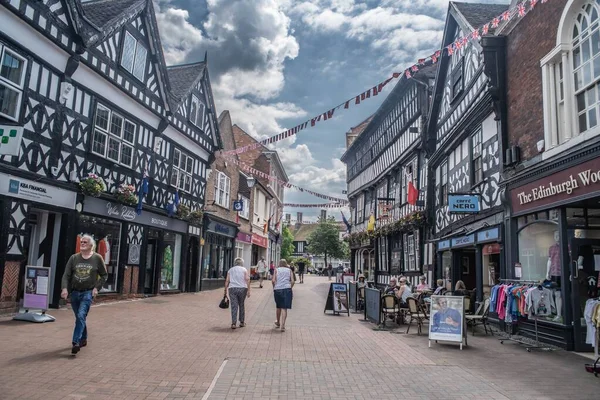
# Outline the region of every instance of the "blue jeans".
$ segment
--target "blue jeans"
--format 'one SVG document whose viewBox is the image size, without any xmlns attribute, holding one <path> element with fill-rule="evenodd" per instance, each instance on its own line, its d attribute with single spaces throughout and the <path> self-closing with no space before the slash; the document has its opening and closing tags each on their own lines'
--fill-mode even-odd
<svg viewBox="0 0 600 400">
<path fill-rule="evenodd" d="M 72 343 L 76 344 L 80 344 L 82 340 L 87 340 L 87 333 L 86 320 L 92 301 L 92 289 L 87 291 L 73 291 L 71 294 L 71 304 L 76 320 L 73 334 Z"/>
</svg>

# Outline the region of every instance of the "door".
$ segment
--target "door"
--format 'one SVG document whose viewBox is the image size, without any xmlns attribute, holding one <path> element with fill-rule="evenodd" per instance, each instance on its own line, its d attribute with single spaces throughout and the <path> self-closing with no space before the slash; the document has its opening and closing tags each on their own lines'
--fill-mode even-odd
<svg viewBox="0 0 600 400">
<path fill-rule="evenodd" d="M 571 255 L 570 259 L 571 287 L 571 305 L 573 309 L 574 332 L 575 340 L 574 347 L 575 351 L 593 351 L 592 345 L 586 343 L 587 327 L 584 314 L 587 300 L 598 297 L 598 287 L 597 283 L 600 273 L 600 239 L 582 239 L 572 238 L 570 245 L 570 251 Z M 596 266 L 596 260 L 599 262 Z"/>
<path fill-rule="evenodd" d="M 188 281 L 187 279 L 188 285 L 187 290 L 190 292 L 198 291 L 199 285 L 198 276 L 199 278 L 199 242 L 197 238 L 193 237 L 189 239 L 188 252 Z"/>
<path fill-rule="evenodd" d="M 146 251 L 145 275 L 144 294 L 155 294 L 156 292 L 157 271 L 156 264 L 158 245 L 158 239 L 149 239 L 147 244 Z"/>
</svg>

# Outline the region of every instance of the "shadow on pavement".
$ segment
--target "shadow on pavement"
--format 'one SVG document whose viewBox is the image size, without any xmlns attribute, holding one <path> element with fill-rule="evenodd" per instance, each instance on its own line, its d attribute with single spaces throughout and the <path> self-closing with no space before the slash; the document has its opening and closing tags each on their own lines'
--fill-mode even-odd
<svg viewBox="0 0 600 400">
<path fill-rule="evenodd" d="M 74 359 L 75 357 L 70 354 L 71 347 L 68 347 L 42 353 L 38 353 L 25 356 L 24 357 L 14 358 L 10 360 L 14 363 L 19 364 L 25 364 L 54 359 Z"/>
</svg>

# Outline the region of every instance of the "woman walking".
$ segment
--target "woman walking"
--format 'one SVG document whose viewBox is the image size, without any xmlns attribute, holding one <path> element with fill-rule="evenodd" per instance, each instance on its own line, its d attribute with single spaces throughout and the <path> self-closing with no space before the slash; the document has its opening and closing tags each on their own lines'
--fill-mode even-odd
<svg viewBox="0 0 600 400">
<path fill-rule="evenodd" d="M 236 258 L 234 261 L 234 266 L 228 271 L 225 283 L 225 295 L 228 295 L 230 302 L 232 322 L 231 329 L 236 329 L 236 326 L 238 318 L 238 309 L 239 311 L 239 328 L 245 327 L 245 299 L 250 297 L 250 276 L 247 269 L 243 266 L 245 262 L 240 258 Z"/>
<path fill-rule="evenodd" d="M 272 281 L 274 292 L 274 297 L 277 309 L 275 326 L 281 329 L 281 333 L 285 331 L 285 327 L 287 316 L 287 310 L 292 308 L 292 298 L 293 296 L 292 289 L 295 283 L 295 279 L 291 269 L 285 259 L 281 259 L 279 263 L 279 267 L 275 269 Z"/>
<path fill-rule="evenodd" d="M 72 354 L 77 354 L 81 348 L 86 346 L 88 334 L 86 320 L 93 299 L 98 294 L 98 290 L 102 288 L 107 278 L 107 271 L 103 257 L 99 254 L 95 253 L 96 243 L 92 236 L 86 234 L 81 237 L 80 242 L 80 252 L 71 256 L 67 263 L 62 279 L 62 288 L 61 297 L 66 300 L 71 291 L 71 306 L 75 316 L 75 325 L 72 340 Z"/>
</svg>

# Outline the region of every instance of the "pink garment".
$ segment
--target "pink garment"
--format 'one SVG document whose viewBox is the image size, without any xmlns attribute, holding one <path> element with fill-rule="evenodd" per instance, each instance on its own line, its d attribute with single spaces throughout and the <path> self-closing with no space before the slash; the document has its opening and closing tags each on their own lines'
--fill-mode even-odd
<svg viewBox="0 0 600 400">
<path fill-rule="evenodd" d="M 418 285 L 417 286 L 417 291 L 421 291 L 429 289 L 429 286 L 426 284 L 420 284 Z"/>
<path fill-rule="evenodd" d="M 505 285 L 501 285 L 498 295 L 497 309 L 496 311 L 498 315 L 499 319 L 504 320 L 506 312 L 506 303 L 507 297 L 506 290 L 507 286 Z"/>
<path fill-rule="evenodd" d="M 549 248 L 549 257 L 551 262 L 550 271 L 550 276 L 561 276 L 561 270 L 560 251 L 560 247 L 558 243 L 556 243 Z"/>
</svg>

